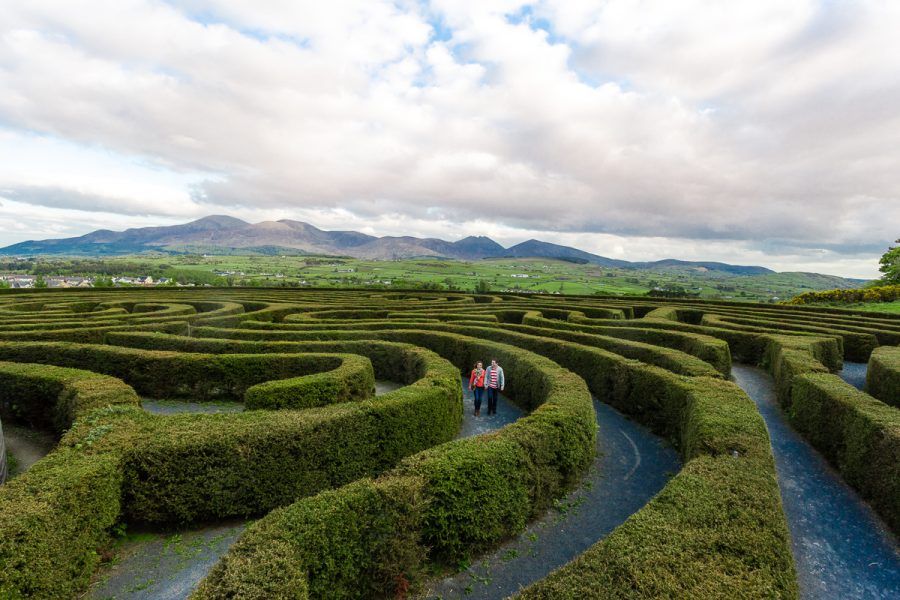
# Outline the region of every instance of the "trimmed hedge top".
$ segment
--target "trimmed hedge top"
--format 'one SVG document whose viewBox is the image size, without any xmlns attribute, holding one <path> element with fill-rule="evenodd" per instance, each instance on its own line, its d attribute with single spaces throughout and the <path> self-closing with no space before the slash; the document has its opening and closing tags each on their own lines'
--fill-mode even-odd
<svg viewBox="0 0 900 600">
<path fill-rule="evenodd" d="M 592 459 L 596 432 L 592 395 L 648 426 L 679 448 L 685 466 L 648 505 L 570 564 L 522 592 L 526 598 L 637 597 L 797 597 L 787 531 L 766 429 L 752 402 L 728 378 L 732 359 L 763 365 L 774 375 L 780 399 L 792 422 L 896 530 L 898 522 L 898 413 L 896 407 L 900 320 L 799 307 L 655 299 L 363 292 L 196 288 L 0 293 L 0 410 L 1 416 L 62 435 L 57 449 L 25 473 L 0 487 L 0 596 L 72 598 L 82 590 L 97 564 L 97 554 L 116 522 L 193 523 L 237 516 L 260 516 L 195 592 L 196 598 L 345 598 L 391 596 L 417 586 L 432 563 L 455 565 L 515 535 L 576 484 Z M 493 434 L 454 441 L 462 416 L 459 372 L 494 356 L 505 366 L 510 397 L 530 414 Z M 243 413 L 154 415 L 142 411 L 139 397 L 244 401 Z M 871 354 L 867 394 L 849 387 L 834 374 L 844 359 L 867 360 Z M 374 397 L 375 378 L 406 384 L 390 394 Z"/>
</svg>

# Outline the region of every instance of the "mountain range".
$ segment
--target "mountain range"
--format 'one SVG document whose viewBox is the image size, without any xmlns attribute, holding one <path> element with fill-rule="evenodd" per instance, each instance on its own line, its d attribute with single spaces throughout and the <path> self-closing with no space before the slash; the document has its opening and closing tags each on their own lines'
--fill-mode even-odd
<svg viewBox="0 0 900 600">
<path fill-rule="evenodd" d="M 0 248 L 0 255 L 30 256 L 35 255 L 85 255 L 94 256 L 131 254 L 149 251 L 177 253 L 192 252 L 217 253 L 310 254 L 386 260 L 427 257 L 472 260 L 491 258 L 539 258 L 558 259 L 609 267 L 642 269 L 689 268 L 701 271 L 715 271 L 737 275 L 758 275 L 775 272 L 765 267 L 733 265 L 717 262 L 699 262 L 670 259 L 650 262 L 632 262 L 609 258 L 570 247 L 533 239 L 506 248 L 486 236 L 470 236 L 454 242 L 433 238 L 374 236 L 354 231 L 325 231 L 307 223 L 291 220 L 268 221 L 252 224 L 230 216 L 214 215 L 181 225 L 129 229 L 124 231 L 98 230 L 79 237 L 23 242 Z"/>
</svg>

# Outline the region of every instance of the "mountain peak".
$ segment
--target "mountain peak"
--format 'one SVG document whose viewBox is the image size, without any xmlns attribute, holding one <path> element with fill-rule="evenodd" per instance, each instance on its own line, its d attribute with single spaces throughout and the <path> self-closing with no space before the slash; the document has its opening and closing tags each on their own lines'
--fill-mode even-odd
<svg viewBox="0 0 900 600">
<path fill-rule="evenodd" d="M 213 229 L 224 229 L 238 227 L 243 227 L 250 224 L 237 218 L 226 215 L 209 215 L 188 223 L 186 225 L 196 228 Z"/>
<path fill-rule="evenodd" d="M 228 215 L 210 215 L 182 225 L 136 228 L 121 232 L 100 230 L 74 238 L 23 242 L 0 249 L 0 255 L 116 255 L 140 253 L 149 250 L 164 251 L 183 251 L 187 247 L 206 251 L 246 249 L 250 252 L 260 248 L 282 248 L 305 253 L 348 256 L 367 259 L 396 259 L 416 257 L 432 257 L 471 260 L 506 257 L 556 259 L 602 266 L 636 269 L 690 268 L 726 272 L 737 275 L 751 275 L 771 272 L 763 267 L 737 266 L 714 262 L 697 262 L 672 260 L 638 263 L 608 258 L 570 247 L 534 239 L 506 248 L 487 236 L 472 235 L 454 242 L 431 238 L 418 238 L 410 236 L 391 236 L 377 237 L 354 231 L 325 231 L 305 222 L 286 219 L 251 224 Z"/>
</svg>

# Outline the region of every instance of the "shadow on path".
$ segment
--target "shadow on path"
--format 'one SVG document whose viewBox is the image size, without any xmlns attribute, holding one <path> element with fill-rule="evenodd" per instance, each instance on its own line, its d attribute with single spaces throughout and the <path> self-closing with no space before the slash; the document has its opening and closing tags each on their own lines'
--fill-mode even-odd
<svg viewBox="0 0 900 600">
<path fill-rule="evenodd" d="M 35 463 L 51 452 L 56 446 L 57 442 L 52 434 L 42 431 L 32 429 L 4 421 L 3 428 L 3 435 L 7 452 L 15 459 L 8 475 L 10 478 L 27 470 Z"/>
<path fill-rule="evenodd" d="M 895 540 L 878 517 L 839 476 L 819 453 L 791 428 L 777 401 L 772 377 L 760 369 L 743 365 L 733 365 L 732 372 L 735 381 L 754 400 L 767 425 L 773 449 L 782 499 L 792 540 L 792 546 L 802 598 L 810 599 L 894 599 L 900 597 L 900 554 Z"/>
<path fill-rule="evenodd" d="M 842 370 L 837 373 L 843 380 L 860 390 L 864 389 L 866 381 L 868 363 L 862 363 L 848 362 L 844 361 Z"/>
<path fill-rule="evenodd" d="M 544 517 L 528 526 L 525 532 L 489 555 L 482 557 L 468 569 L 443 580 L 433 582 L 425 595 L 429 598 L 462 598 L 482 600 L 502 599 L 546 575 L 578 556 L 605 536 L 648 502 L 680 468 L 679 456 L 672 447 L 643 427 L 629 420 L 612 408 L 594 399 L 598 428 L 596 459 L 581 486 L 572 492 Z"/>
</svg>

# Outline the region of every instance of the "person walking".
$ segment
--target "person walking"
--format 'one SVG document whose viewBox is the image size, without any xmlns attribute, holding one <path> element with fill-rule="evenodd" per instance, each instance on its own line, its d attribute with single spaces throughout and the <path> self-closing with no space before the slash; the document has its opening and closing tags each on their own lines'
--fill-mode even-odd
<svg viewBox="0 0 900 600">
<path fill-rule="evenodd" d="M 504 390 L 505 384 L 505 378 L 503 369 L 498 364 L 496 359 L 492 359 L 491 364 L 485 371 L 485 385 L 487 393 L 488 407 L 488 415 L 495 415 L 497 408 L 497 400 L 499 392 Z"/>
<path fill-rule="evenodd" d="M 474 400 L 474 416 L 480 416 L 480 411 L 485 385 L 485 370 L 481 361 L 478 361 L 471 372 L 469 382 L 469 390 L 473 392 Z"/>
</svg>

